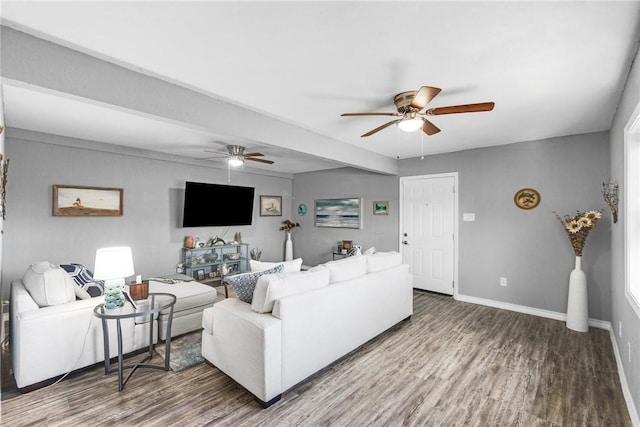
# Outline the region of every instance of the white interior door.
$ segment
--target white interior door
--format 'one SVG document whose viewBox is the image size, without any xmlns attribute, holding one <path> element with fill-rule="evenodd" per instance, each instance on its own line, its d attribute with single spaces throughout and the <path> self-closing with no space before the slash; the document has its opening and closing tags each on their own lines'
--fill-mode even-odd
<svg viewBox="0 0 640 427">
<path fill-rule="evenodd" d="M 456 238 L 455 216 L 456 206 L 455 195 L 456 175 L 435 175 L 422 177 L 409 177 L 401 179 L 401 219 L 400 230 L 401 240 L 400 245 L 403 261 L 409 265 L 414 288 L 452 295 L 454 288 L 454 273 Z"/>
</svg>

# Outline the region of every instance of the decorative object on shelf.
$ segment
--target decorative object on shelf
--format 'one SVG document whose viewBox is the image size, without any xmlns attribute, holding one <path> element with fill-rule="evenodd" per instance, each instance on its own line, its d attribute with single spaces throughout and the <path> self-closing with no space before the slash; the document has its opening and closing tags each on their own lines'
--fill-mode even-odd
<svg viewBox="0 0 640 427">
<path fill-rule="evenodd" d="M 514 196 L 514 202 L 519 208 L 527 210 L 532 209 L 538 206 L 540 202 L 541 197 L 538 191 L 534 189 L 530 188 L 524 188 L 517 191 Z"/>
<path fill-rule="evenodd" d="M 201 280 L 200 281 L 205 279 L 205 273 L 204 269 L 199 269 L 197 270 L 196 271 L 196 276 L 197 280 Z"/>
<path fill-rule="evenodd" d="M 234 240 L 236 244 L 241 243 L 242 243 L 242 241 L 241 232 L 236 232 L 234 236 Z"/>
<path fill-rule="evenodd" d="M 568 237 L 575 255 L 575 265 L 569 276 L 569 287 L 566 324 L 568 328 L 580 332 L 588 332 L 588 301 L 587 280 L 584 272 L 581 267 L 581 260 L 586 239 L 589 233 L 595 226 L 602 215 L 599 211 L 594 210 L 586 212 L 578 212 L 573 216 L 566 215 L 562 218 L 556 213 L 554 213 L 563 226 L 564 230 Z"/>
<path fill-rule="evenodd" d="M 178 263 L 176 267 L 176 273 L 181 274 L 183 274 L 185 271 L 184 264 L 182 263 Z"/>
<path fill-rule="evenodd" d="M 360 198 L 345 198 L 341 199 L 319 199 L 315 200 L 315 227 L 350 228 L 358 229 L 362 228 L 362 204 Z"/>
<path fill-rule="evenodd" d="M 123 307 L 125 302 L 124 290 L 125 284 L 125 278 L 133 275 L 134 271 L 131 247 L 109 247 L 96 250 L 94 274 L 94 278 L 98 280 L 104 280 L 105 309 L 114 309 Z"/>
<path fill-rule="evenodd" d="M 185 241 L 184 246 L 186 248 L 191 249 L 195 248 L 195 240 L 193 236 L 189 235 L 185 237 Z"/>
<path fill-rule="evenodd" d="M 224 255 L 224 258 L 230 260 L 237 260 L 240 258 L 241 254 L 240 252 L 236 252 L 234 253 L 229 253 Z"/>
<path fill-rule="evenodd" d="M 342 243 L 342 248 L 348 252 L 350 250 L 351 250 L 353 245 L 351 240 L 343 240 Z"/>
<path fill-rule="evenodd" d="M 211 239 L 211 243 L 210 246 L 219 245 L 224 245 L 225 243 L 225 241 L 221 238 L 217 236 L 215 236 L 215 237 Z"/>
<path fill-rule="evenodd" d="M 260 195 L 260 216 L 282 216 L 282 197 L 278 196 Z"/>
<path fill-rule="evenodd" d="M 617 223 L 618 200 L 619 188 L 618 184 L 612 179 L 607 183 L 603 182 L 602 187 L 602 193 L 605 201 L 610 209 L 612 215 L 612 219 L 613 223 Z"/>
<path fill-rule="evenodd" d="M 376 215 L 388 215 L 388 209 L 389 201 L 374 201 L 373 204 L 373 214 Z"/>
<path fill-rule="evenodd" d="M 90 187 L 82 186 L 57 185 L 53 185 L 53 216 L 123 216 L 123 188 Z"/>
<path fill-rule="evenodd" d="M 0 154 L 0 218 L 4 220 L 6 217 L 6 189 L 8 169 L 9 163 L 9 159 L 4 159 L 2 154 Z M 1 134 L 1 128 L 0 131 Z"/>
<path fill-rule="evenodd" d="M 307 206 L 304 204 L 300 204 L 298 207 L 298 215 L 303 216 L 306 214 L 307 210 Z"/>
<path fill-rule="evenodd" d="M 281 223 L 283 224 L 280 228 L 281 232 L 282 230 L 286 231 L 285 250 L 285 255 L 284 260 L 289 261 L 293 260 L 293 246 L 291 238 L 291 232 L 295 227 L 300 227 L 300 223 L 295 223 L 289 220 L 286 220 Z"/>
<path fill-rule="evenodd" d="M 261 257 L 262 253 L 262 251 L 258 248 L 252 248 L 250 252 L 250 256 L 252 260 L 254 260 L 259 261 Z"/>
</svg>

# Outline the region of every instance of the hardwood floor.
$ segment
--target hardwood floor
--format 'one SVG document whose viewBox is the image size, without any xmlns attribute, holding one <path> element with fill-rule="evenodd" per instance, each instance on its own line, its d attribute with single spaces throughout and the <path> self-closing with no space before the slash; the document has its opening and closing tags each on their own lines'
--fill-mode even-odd
<svg viewBox="0 0 640 427">
<path fill-rule="evenodd" d="M 41 425 L 98 425 L 193 426 L 197 425 L 252 426 L 512 426 L 632 426 L 621 389 L 608 331 L 592 328 L 587 334 L 569 331 L 563 322 L 456 301 L 448 297 L 415 291 L 413 316 L 283 395 L 283 400 L 268 409 L 262 410 L 247 392 L 215 368 L 201 364 L 177 373 L 145 370 L 136 372 L 123 392 L 117 392 L 117 376 L 105 377 L 100 367 L 72 376 L 57 384 L 3 401 L 1 409 L 2 426 Z"/>
</svg>

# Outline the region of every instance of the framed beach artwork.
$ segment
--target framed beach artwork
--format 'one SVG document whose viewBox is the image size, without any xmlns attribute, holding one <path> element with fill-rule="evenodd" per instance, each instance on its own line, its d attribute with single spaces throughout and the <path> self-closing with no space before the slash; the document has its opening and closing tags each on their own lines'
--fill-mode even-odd
<svg viewBox="0 0 640 427">
<path fill-rule="evenodd" d="M 374 201 L 373 204 L 373 214 L 376 215 L 388 215 L 389 203 L 389 201 Z"/>
<path fill-rule="evenodd" d="M 315 227 L 348 228 L 357 229 L 362 228 L 362 204 L 360 198 L 342 198 L 338 199 L 319 199 L 315 200 Z"/>
<path fill-rule="evenodd" d="M 280 196 L 260 195 L 260 216 L 282 216 L 282 197 Z"/>
<path fill-rule="evenodd" d="M 123 216 L 123 188 L 90 187 L 84 186 L 57 185 L 53 185 L 53 216 Z"/>
</svg>

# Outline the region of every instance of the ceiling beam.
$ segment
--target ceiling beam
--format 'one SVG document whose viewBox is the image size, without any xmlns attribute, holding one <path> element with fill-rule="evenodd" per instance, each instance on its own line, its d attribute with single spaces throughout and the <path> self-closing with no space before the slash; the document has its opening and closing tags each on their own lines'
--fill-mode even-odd
<svg viewBox="0 0 640 427">
<path fill-rule="evenodd" d="M 210 130 L 215 133 L 234 135 L 261 143 L 303 153 L 343 165 L 396 176 L 398 169 L 397 160 L 342 142 L 216 97 L 135 69 L 87 54 L 34 36 L 3 25 L 1 31 L 2 50 L 1 55 L 2 77 L 29 85 L 85 99 L 105 106 L 150 115 L 157 118 Z"/>
</svg>

